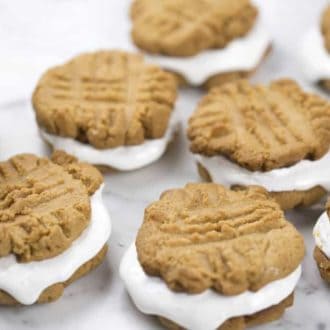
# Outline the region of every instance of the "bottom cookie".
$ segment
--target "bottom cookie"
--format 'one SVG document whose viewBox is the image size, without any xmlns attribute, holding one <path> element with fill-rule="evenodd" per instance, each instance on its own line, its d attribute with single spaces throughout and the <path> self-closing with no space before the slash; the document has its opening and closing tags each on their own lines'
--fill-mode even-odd
<svg viewBox="0 0 330 330">
<path fill-rule="evenodd" d="M 262 63 L 267 57 L 270 53 L 272 49 L 272 46 L 269 46 L 265 52 L 258 65 L 253 69 L 249 71 L 240 71 L 228 72 L 216 74 L 209 78 L 206 82 L 202 84 L 202 87 L 208 90 L 209 89 L 216 86 L 222 85 L 222 84 L 230 82 L 241 79 L 247 79 L 254 74 Z M 177 79 L 179 85 L 182 86 L 188 86 L 189 82 L 180 74 L 173 72 L 171 72 Z"/>
<path fill-rule="evenodd" d="M 92 259 L 88 261 L 79 268 L 77 270 L 67 281 L 61 283 L 57 283 L 45 289 L 41 294 L 39 298 L 35 303 L 47 303 L 52 302 L 60 298 L 63 293 L 65 288 L 78 279 L 87 274 L 101 264 L 105 257 L 107 252 L 108 247 L 107 243 Z M 10 295 L 4 291 L 0 290 L 0 305 L 19 305 L 19 302 Z"/>
<path fill-rule="evenodd" d="M 271 322 L 278 319 L 282 316 L 285 311 L 285 309 L 293 305 L 294 295 L 293 293 L 278 304 L 270 307 L 270 308 L 261 311 L 252 315 L 246 316 L 236 317 L 228 320 L 217 329 L 219 330 L 243 330 L 247 327 L 261 324 Z M 167 329 L 174 330 L 182 330 L 184 329 L 173 322 L 162 317 L 159 317 L 160 321 Z"/>
<path fill-rule="evenodd" d="M 208 79 L 201 87 L 207 90 L 212 88 L 213 87 L 217 86 L 237 80 L 242 79 L 247 79 L 254 74 L 256 70 L 251 70 L 253 71 L 245 71 L 229 72 L 225 73 L 217 74 Z M 171 72 L 176 78 L 179 86 L 189 86 L 189 84 L 187 80 L 181 75 L 177 73 L 173 72 Z"/>
<path fill-rule="evenodd" d="M 310 189 L 303 191 L 296 191 L 270 192 L 271 196 L 277 201 L 283 210 L 291 209 L 297 207 L 307 207 L 316 203 L 324 197 L 328 193 L 325 189 L 320 186 L 317 186 Z M 212 182 L 212 178 L 209 173 L 207 169 L 199 163 L 197 163 L 198 171 L 203 180 L 208 182 Z"/>
<path fill-rule="evenodd" d="M 326 281 L 330 283 L 330 259 L 317 247 L 315 247 L 314 252 L 314 258 L 317 264 L 321 277 Z"/>
<path fill-rule="evenodd" d="M 319 82 L 319 86 L 323 89 L 328 92 L 330 92 L 330 80 L 322 80 Z"/>
</svg>

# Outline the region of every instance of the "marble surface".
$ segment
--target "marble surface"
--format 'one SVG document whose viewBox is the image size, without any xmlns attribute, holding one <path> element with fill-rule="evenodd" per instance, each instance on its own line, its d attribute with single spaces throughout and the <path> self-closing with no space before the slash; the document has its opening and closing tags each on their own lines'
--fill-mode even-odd
<svg viewBox="0 0 330 330">
<path fill-rule="evenodd" d="M 187 149 L 187 142 L 184 135 L 185 123 L 203 93 L 197 90 L 186 89 L 181 91 L 177 106 L 182 118 L 182 126 L 177 138 L 160 161 L 143 169 L 128 173 L 111 173 L 106 176 L 105 202 L 112 218 L 113 230 L 109 243 L 110 251 L 104 264 L 88 276 L 71 285 L 60 301 L 48 305 L 27 307 L 0 308 L 0 329 L 11 330 L 32 329 L 49 330 L 90 329 L 94 327 L 99 329 L 140 330 L 162 329 L 154 318 L 140 314 L 132 304 L 118 276 L 118 266 L 124 251 L 134 239 L 142 219 L 144 208 L 165 189 L 181 186 L 188 182 L 199 181 L 194 163 Z M 15 0 L 10 1 L 0 0 L 0 160 L 19 152 L 33 152 L 39 154 L 48 154 L 49 150 L 39 138 L 29 98 L 39 74 L 49 65 L 59 62 L 80 51 L 99 48 L 120 47 L 129 49 L 127 10 L 128 1 L 108 0 L 33 0 L 26 2 Z M 297 79 L 309 89 L 314 89 L 305 83 L 301 73 L 297 50 L 304 32 L 310 26 L 316 23 L 317 17 L 326 0 L 304 0 L 257 0 L 263 7 L 266 20 L 274 38 L 274 51 L 253 79 L 266 82 L 273 78 L 287 76 Z M 312 227 L 322 210 L 322 204 L 310 209 L 291 211 L 286 214 L 305 237 L 306 255 L 303 265 L 303 274 L 296 291 L 296 301 L 281 320 L 257 328 L 261 330 L 285 329 L 290 330 L 303 329 L 330 330 L 330 287 L 321 281 L 312 256 L 313 246 Z"/>
</svg>

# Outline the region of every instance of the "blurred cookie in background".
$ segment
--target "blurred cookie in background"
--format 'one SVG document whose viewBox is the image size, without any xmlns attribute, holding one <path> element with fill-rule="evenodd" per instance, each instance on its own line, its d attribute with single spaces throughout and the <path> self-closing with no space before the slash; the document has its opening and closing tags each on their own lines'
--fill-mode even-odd
<svg viewBox="0 0 330 330">
<path fill-rule="evenodd" d="M 152 1 L 148 0 L 134 0 L 131 7 L 132 29 L 131 33 L 133 41 L 146 55 L 147 59 L 176 74 L 181 84 L 188 84 L 194 86 L 202 85 L 207 88 L 240 78 L 247 78 L 256 70 L 271 49 L 271 39 L 263 23 L 258 9 L 250 0 L 222 0 L 218 1 L 184 0 L 177 1 L 171 0 Z"/>
</svg>

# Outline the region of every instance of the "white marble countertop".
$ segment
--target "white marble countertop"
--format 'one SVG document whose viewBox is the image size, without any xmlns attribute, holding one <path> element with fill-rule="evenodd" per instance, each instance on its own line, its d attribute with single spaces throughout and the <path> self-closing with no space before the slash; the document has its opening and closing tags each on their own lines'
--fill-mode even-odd
<svg viewBox="0 0 330 330">
<path fill-rule="evenodd" d="M 40 306 L 7 308 L 0 308 L 0 329 L 10 330 L 33 329 L 48 330 L 97 329 L 141 330 L 162 329 L 157 321 L 138 312 L 131 302 L 118 276 L 118 266 L 124 251 L 134 239 L 143 216 L 143 211 L 147 204 L 156 199 L 163 190 L 199 180 L 193 161 L 187 150 L 187 144 L 184 134 L 185 121 L 202 95 L 201 91 L 186 89 L 181 92 L 177 105 L 183 123 L 179 136 L 162 159 L 149 167 L 131 173 L 114 173 L 107 175 L 104 199 L 112 218 L 113 226 L 109 253 L 106 260 L 100 268 L 67 288 L 63 297 L 55 303 Z M 46 155 L 49 151 L 39 138 L 29 100 L 29 96 L 40 73 L 49 65 L 59 62 L 80 51 L 101 48 L 118 47 L 129 48 L 127 10 L 128 0 L 48 0 L 12 1 L 0 0 L 0 160 L 20 152 L 33 152 Z M 266 81 L 278 77 L 293 77 L 309 88 L 304 82 L 297 57 L 297 51 L 303 32 L 316 21 L 319 12 L 327 0 L 307 0 L 257 0 L 263 7 L 267 22 L 274 38 L 274 51 L 255 77 L 255 81 Z M 312 227 L 322 210 L 321 206 L 312 209 L 291 211 L 287 215 L 305 237 L 306 255 L 303 265 L 303 274 L 296 291 L 295 305 L 288 310 L 281 320 L 257 328 L 263 330 L 288 329 L 325 330 L 330 328 L 330 287 L 321 281 L 312 256 L 314 245 L 312 237 Z"/>
</svg>

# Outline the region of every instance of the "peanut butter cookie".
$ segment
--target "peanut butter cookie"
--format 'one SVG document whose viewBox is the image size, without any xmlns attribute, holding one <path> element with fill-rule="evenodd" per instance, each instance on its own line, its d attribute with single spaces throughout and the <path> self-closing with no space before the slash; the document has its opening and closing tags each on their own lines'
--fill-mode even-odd
<svg viewBox="0 0 330 330">
<path fill-rule="evenodd" d="M 61 151 L 56 151 L 50 159 L 36 156 L 31 154 L 22 154 L 14 156 L 8 160 L 0 163 L 0 303 L 5 305 L 42 303 L 56 300 L 62 295 L 64 288 L 99 265 L 105 257 L 107 249 L 107 241 L 111 231 L 110 221 L 101 197 L 103 178 L 99 171 L 93 166 L 80 162 L 75 158 Z"/>
<path fill-rule="evenodd" d="M 89 197 L 102 182 L 102 178 L 97 170 L 86 164 L 75 162 L 65 165 L 60 165 L 56 163 L 58 156 L 54 155 L 53 160 L 42 158 L 29 154 L 21 154 L 13 157 L 7 161 L 0 163 L 0 243 L 0 257 L 14 253 L 20 261 L 26 262 L 48 258 L 55 256 L 66 250 L 75 239 L 79 236 L 89 223 L 90 217 L 90 202 Z M 97 186 L 89 189 L 89 181 Z"/>
<path fill-rule="evenodd" d="M 164 192 L 158 200 L 146 208 L 142 225 L 139 230 L 135 243 L 127 250 L 120 267 L 120 274 L 135 304 L 142 312 L 158 316 L 163 324 L 170 329 L 225 329 L 243 330 L 246 326 L 269 322 L 281 317 L 285 309 L 293 304 L 293 293 L 301 273 L 301 264 L 304 254 L 304 245 L 303 238 L 293 226 L 285 219 L 283 211 L 266 190 L 257 186 L 252 186 L 242 190 L 232 190 L 220 185 L 210 183 L 200 184 L 187 184 L 183 189 L 175 189 Z M 197 309 L 199 313 L 194 314 Z"/>
<path fill-rule="evenodd" d="M 49 69 L 41 78 L 33 94 L 33 104 L 39 126 L 48 133 L 58 136 L 71 138 L 92 146 L 98 149 L 107 149 L 121 146 L 140 145 L 147 139 L 155 139 L 163 137 L 166 131 L 176 97 L 176 81 L 172 75 L 163 71 L 156 66 L 145 64 L 143 56 L 119 51 L 98 51 L 100 52 L 82 54 L 62 65 Z"/>
<path fill-rule="evenodd" d="M 216 184 L 189 184 L 184 188 L 166 192 L 162 195 L 160 200 L 154 203 L 146 209 L 143 224 L 138 233 L 136 244 L 139 260 L 144 270 L 148 275 L 161 277 L 172 290 L 193 293 L 199 293 L 211 287 L 220 293 L 228 295 L 235 295 L 247 290 L 256 291 L 268 283 L 284 277 L 297 268 L 304 254 L 304 246 L 302 238 L 291 224 L 285 220 L 284 216 L 277 203 L 272 200 L 264 189 L 257 187 L 251 187 L 243 191 L 233 191 Z M 267 272 L 268 267 L 277 271 Z"/>
<path fill-rule="evenodd" d="M 207 89 L 231 81 L 248 77 L 253 74 L 269 53 L 271 48 L 271 38 L 263 23 L 257 7 L 249 0 L 237 0 L 233 1 L 227 0 L 164 0 L 158 1 L 134 0 L 131 7 L 132 29 L 131 35 L 135 45 L 145 52 L 148 61 L 155 63 L 174 74 L 180 85 L 202 86 Z"/>
<path fill-rule="evenodd" d="M 249 0 L 237 0 L 233 1 L 227 0 L 216 1 L 212 0 L 165 0 L 159 1 L 139 0 L 135 0 L 132 5 L 131 10 L 131 15 L 133 22 L 132 38 L 138 47 L 151 53 L 158 53 L 173 56 L 190 56 L 195 55 L 203 50 L 213 48 L 223 48 L 231 41 L 248 33 L 253 26 L 257 16 L 257 8 L 251 4 Z"/>
<path fill-rule="evenodd" d="M 189 121 L 188 134 L 191 150 L 196 156 L 203 178 L 234 186 L 242 186 L 254 184 L 262 185 L 276 196 L 285 209 L 301 205 L 308 205 L 322 198 L 330 186 L 330 178 L 326 177 L 325 169 L 330 163 L 328 153 L 330 142 L 330 103 L 318 96 L 304 92 L 293 80 L 280 80 L 272 82 L 269 86 L 253 85 L 246 80 L 242 80 L 212 89 L 202 100 Z M 294 180 L 291 186 L 287 184 L 290 177 Z M 295 185 L 304 179 L 304 186 Z M 284 199 L 281 193 L 285 193 Z"/>
</svg>

